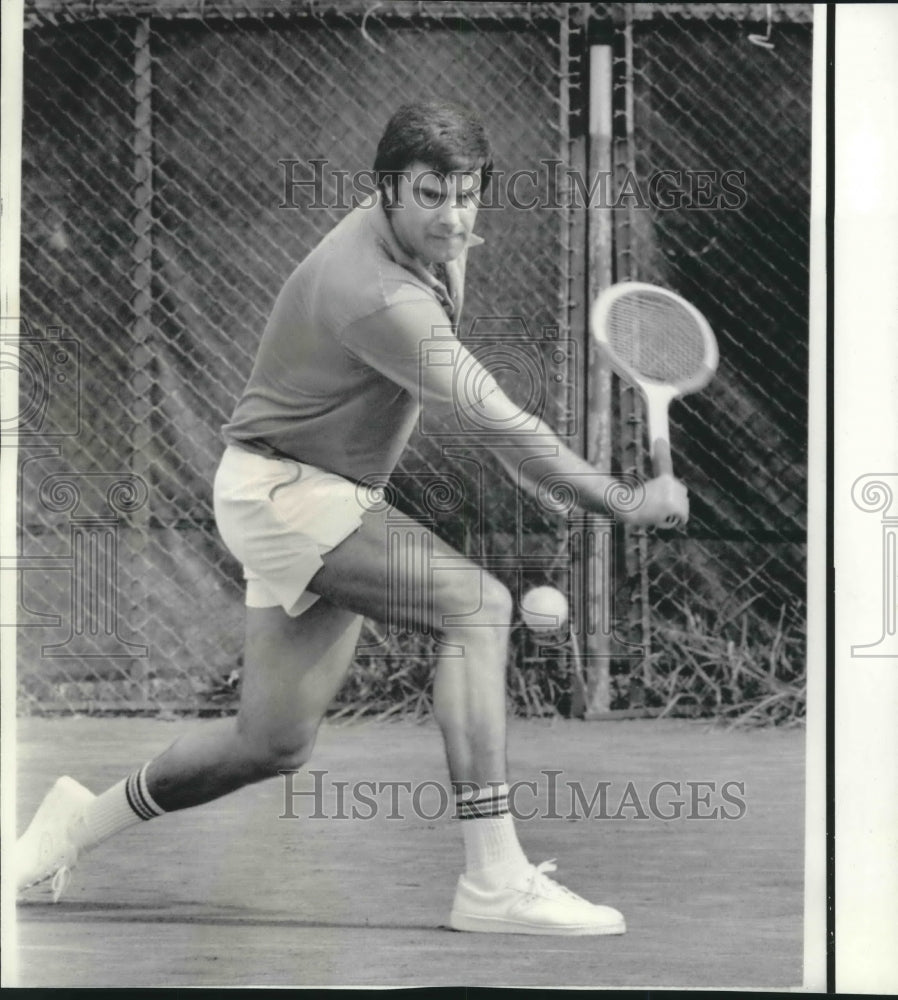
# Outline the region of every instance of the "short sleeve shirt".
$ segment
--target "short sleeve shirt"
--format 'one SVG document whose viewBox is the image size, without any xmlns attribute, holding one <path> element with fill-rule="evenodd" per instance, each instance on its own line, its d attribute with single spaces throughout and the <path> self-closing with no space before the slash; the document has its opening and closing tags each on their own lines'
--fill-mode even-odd
<svg viewBox="0 0 898 1000">
<path fill-rule="evenodd" d="M 423 353 L 430 338 L 452 336 L 461 306 L 467 250 L 445 267 L 442 281 L 399 248 L 382 205 L 377 200 L 351 211 L 296 268 L 281 290 L 264 331 L 250 378 L 229 422 L 222 428 L 225 440 L 258 453 L 296 459 L 356 481 L 392 472 L 416 423 L 420 405 L 447 407 L 454 405 L 452 369 L 422 364 Z M 483 241 L 472 235 L 469 246 Z"/>
</svg>

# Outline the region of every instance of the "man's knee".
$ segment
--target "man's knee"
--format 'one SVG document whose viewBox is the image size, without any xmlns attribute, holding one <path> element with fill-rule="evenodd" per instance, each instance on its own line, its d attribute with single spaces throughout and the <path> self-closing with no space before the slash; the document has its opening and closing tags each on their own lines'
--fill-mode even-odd
<svg viewBox="0 0 898 1000">
<path fill-rule="evenodd" d="M 437 603 L 437 627 L 444 631 L 470 626 L 479 628 L 485 626 L 507 627 L 511 621 L 513 609 L 513 600 L 507 587 L 489 573 L 481 571 L 479 594 L 470 585 L 470 580 L 466 574 L 446 574 L 455 577 L 439 596 Z"/>
<path fill-rule="evenodd" d="M 299 770 L 310 760 L 315 743 L 318 726 L 298 725 L 285 730 L 263 733 L 241 732 L 246 749 L 247 764 L 253 775 L 253 780 L 260 780 L 274 776 L 283 771 L 292 771 Z"/>
</svg>

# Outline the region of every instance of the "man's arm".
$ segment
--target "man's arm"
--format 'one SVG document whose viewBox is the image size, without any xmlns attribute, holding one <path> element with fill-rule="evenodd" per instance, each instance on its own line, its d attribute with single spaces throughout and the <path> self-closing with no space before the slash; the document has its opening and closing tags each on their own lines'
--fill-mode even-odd
<svg viewBox="0 0 898 1000">
<path fill-rule="evenodd" d="M 347 349 L 412 394 L 422 406 L 454 417 L 460 426 L 473 422 L 478 429 L 478 441 L 487 446 L 515 483 L 534 495 L 551 488 L 568 490 L 582 509 L 597 513 L 610 513 L 626 523 L 653 525 L 674 517 L 684 524 L 688 517 L 688 498 L 683 484 L 669 476 L 631 485 L 600 471 L 569 449 L 546 423 L 527 414 L 505 394 L 496 381 L 463 344 L 449 333 L 446 316 L 434 300 L 399 303 L 368 317 L 344 333 L 343 342 Z M 443 363 L 428 363 L 428 352 L 433 350 Z M 526 424 L 527 430 L 505 431 Z"/>
<path fill-rule="evenodd" d="M 686 488 L 672 477 L 665 476 L 639 483 L 626 482 L 599 470 L 569 448 L 544 421 L 530 419 L 526 431 L 507 434 L 487 435 L 483 440 L 511 478 L 529 493 L 542 500 L 558 490 L 577 498 L 577 506 L 594 513 L 610 513 L 622 522 L 640 525 L 660 525 L 672 516 L 684 525 L 688 519 L 689 506 Z M 507 425 L 517 418 L 520 423 L 521 409 L 498 386 L 481 399 L 481 417 L 496 426 Z"/>
</svg>

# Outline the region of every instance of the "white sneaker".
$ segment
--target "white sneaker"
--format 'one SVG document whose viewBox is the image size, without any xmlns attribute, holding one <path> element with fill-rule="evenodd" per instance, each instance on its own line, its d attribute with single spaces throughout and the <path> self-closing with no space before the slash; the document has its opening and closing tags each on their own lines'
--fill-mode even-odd
<svg viewBox="0 0 898 1000">
<path fill-rule="evenodd" d="M 54 904 L 58 901 L 70 880 L 71 872 L 78 860 L 79 849 L 72 835 L 78 824 L 84 822 L 84 807 L 96 797 L 86 788 L 70 777 L 64 776 L 58 779 L 43 800 L 26 831 L 16 842 L 13 854 L 13 864 L 18 892 L 50 878 Z"/>
<path fill-rule="evenodd" d="M 570 936 L 624 934 L 626 929 L 623 915 L 611 907 L 594 905 L 547 877 L 546 872 L 556 871 L 555 861 L 548 861 L 536 866 L 516 867 L 500 876 L 461 875 L 449 921 L 453 929 L 462 931 Z"/>
</svg>

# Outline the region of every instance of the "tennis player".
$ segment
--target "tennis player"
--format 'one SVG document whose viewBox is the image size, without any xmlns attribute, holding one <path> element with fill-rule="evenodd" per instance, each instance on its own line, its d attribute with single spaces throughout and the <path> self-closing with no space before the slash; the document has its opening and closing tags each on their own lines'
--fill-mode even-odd
<svg viewBox="0 0 898 1000">
<path fill-rule="evenodd" d="M 275 302 L 246 388 L 224 432 L 226 446 L 214 484 L 215 517 L 223 540 L 246 570 L 246 631 L 240 707 L 236 716 L 201 724 L 102 794 L 95 795 L 70 777 L 58 778 L 15 848 L 18 888 L 48 882 L 58 900 L 79 857 L 129 826 L 216 799 L 242 786 L 300 768 L 310 760 L 319 725 L 350 667 L 364 616 L 385 622 L 398 602 L 405 620 L 436 631 L 443 640 L 434 673 L 434 713 L 442 734 L 465 850 L 465 866 L 457 885 L 449 925 L 463 931 L 572 935 L 624 933 L 622 913 L 608 906 L 591 904 L 548 877 L 552 863 L 530 864 L 520 844 L 507 802 L 505 672 L 513 599 L 498 580 L 358 485 L 372 476 L 381 478 L 395 467 L 422 408 L 476 417 L 478 426 L 517 427 L 521 411 L 460 344 L 455 358 L 469 375 L 456 381 L 452 366 L 420 364 L 422 342 L 459 324 L 468 252 L 481 242 L 473 230 L 493 162 L 483 125 L 472 112 L 447 104 L 418 104 L 401 107 L 387 124 L 376 153 L 377 196 L 347 214 L 290 275 Z M 571 477 L 584 510 L 606 513 L 618 482 L 590 467 L 540 422 L 532 436 L 482 437 L 511 476 L 531 491 L 545 476 Z M 670 476 L 645 482 L 640 503 L 616 516 L 649 526 L 689 515 L 686 490 Z M 452 561 L 453 572 L 430 571 L 401 552 L 388 559 L 387 524 L 393 534 Z M 477 387 L 478 398 L 459 398 L 458 382 Z"/>
</svg>

